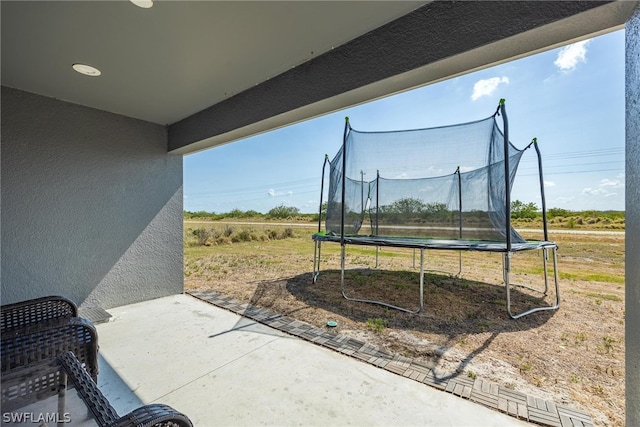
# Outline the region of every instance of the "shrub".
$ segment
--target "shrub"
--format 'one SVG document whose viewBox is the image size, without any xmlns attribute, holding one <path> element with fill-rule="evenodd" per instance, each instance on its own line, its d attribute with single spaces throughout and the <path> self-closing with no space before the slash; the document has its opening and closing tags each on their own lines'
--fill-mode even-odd
<svg viewBox="0 0 640 427">
<path fill-rule="evenodd" d="M 387 323 L 385 319 L 379 318 L 371 319 L 373 318 L 367 318 L 366 323 L 367 327 L 377 333 L 378 333 L 382 332 L 385 328 Z"/>
<path fill-rule="evenodd" d="M 290 238 L 294 236 L 294 232 L 292 228 L 285 228 L 282 235 L 284 240 L 284 238 Z"/>
<path fill-rule="evenodd" d="M 234 236 L 233 235 L 232 241 L 237 242 L 243 242 L 250 241 L 252 240 L 251 235 L 251 230 L 247 229 L 243 229 Z"/>
<path fill-rule="evenodd" d="M 197 237 L 198 241 L 198 243 L 202 246 L 206 246 L 207 242 L 211 236 L 211 230 L 202 228 L 196 228 L 198 229 L 194 229 L 192 233 Z"/>
</svg>

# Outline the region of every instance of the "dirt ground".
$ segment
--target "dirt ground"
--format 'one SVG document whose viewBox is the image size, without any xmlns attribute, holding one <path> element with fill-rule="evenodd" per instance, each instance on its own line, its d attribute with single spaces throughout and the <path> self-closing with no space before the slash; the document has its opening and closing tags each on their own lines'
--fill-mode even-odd
<svg viewBox="0 0 640 427">
<path fill-rule="evenodd" d="M 502 258 L 500 254 L 469 252 L 462 255 L 462 270 L 458 278 L 459 254 L 451 251 L 425 251 L 425 265 L 432 270 L 425 273 L 424 308 L 419 314 L 410 314 L 377 305 L 345 300 L 341 293 L 339 245 L 322 245 L 321 272 L 315 284 L 312 279 L 314 245 L 307 232 L 283 241 L 253 242 L 185 249 L 185 289 L 210 289 L 246 302 L 270 309 L 319 327 L 325 327 L 329 319 L 337 322 L 336 332 L 366 341 L 387 350 L 424 361 L 435 362 L 443 369 L 461 372 L 499 383 L 504 386 L 588 412 L 597 426 L 624 426 L 624 235 L 554 235 L 550 239 L 558 242 L 561 306 L 559 310 L 534 313 L 517 320 L 510 319 L 506 312 L 506 298 L 502 278 Z M 348 296 L 383 301 L 413 310 L 419 306 L 419 251 L 414 259 L 413 250 L 389 249 L 381 250 L 377 269 L 375 249 L 348 246 L 344 289 Z M 542 258 L 538 251 L 514 256 L 512 282 L 543 289 Z M 513 288 L 511 295 L 514 312 L 553 302 L 554 293 L 552 280 L 548 297 L 520 287 Z"/>
</svg>

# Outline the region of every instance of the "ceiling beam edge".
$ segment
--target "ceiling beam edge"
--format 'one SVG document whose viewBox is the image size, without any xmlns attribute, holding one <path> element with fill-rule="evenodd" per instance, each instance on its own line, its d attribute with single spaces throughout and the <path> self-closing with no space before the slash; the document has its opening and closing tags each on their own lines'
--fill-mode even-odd
<svg viewBox="0 0 640 427">
<path fill-rule="evenodd" d="M 169 126 L 169 151 L 176 154 L 188 154 L 295 123 L 340 109 L 521 57 L 578 39 L 612 30 L 623 26 L 637 2 L 567 2 L 561 1 L 545 2 L 504 2 L 500 1 L 466 2 L 432 2 L 396 20 L 224 101 Z"/>
</svg>

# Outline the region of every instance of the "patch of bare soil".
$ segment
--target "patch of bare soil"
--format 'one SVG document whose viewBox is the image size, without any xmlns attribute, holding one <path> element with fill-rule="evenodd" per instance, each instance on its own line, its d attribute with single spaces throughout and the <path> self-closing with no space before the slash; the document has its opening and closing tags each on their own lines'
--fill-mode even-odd
<svg viewBox="0 0 640 427">
<path fill-rule="evenodd" d="M 588 412 L 596 425 L 624 426 L 624 284 L 619 281 L 624 275 L 624 236 L 593 237 L 580 236 L 558 237 L 561 241 L 559 256 L 561 306 L 559 310 L 534 313 L 515 321 L 507 316 L 505 291 L 502 285 L 502 258 L 499 254 L 464 253 L 461 277 L 454 277 L 458 269 L 458 254 L 450 252 L 429 253 L 427 264 L 432 268 L 449 270 L 453 275 L 441 272 L 425 272 L 424 309 L 418 314 L 410 314 L 376 305 L 346 300 L 342 298 L 338 250 L 323 246 L 321 272 L 316 283 L 312 281 L 313 244 L 309 243 L 309 251 L 282 252 L 270 242 L 248 244 L 246 249 L 237 253 L 212 247 L 209 253 L 185 254 L 186 289 L 209 289 L 323 328 L 330 319 L 337 322 L 336 332 L 366 341 L 383 349 L 437 365 L 448 372 L 458 371 L 498 383 L 503 386 Z M 355 250 L 348 253 L 345 290 L 349 296 L 377 300 L 412 309 L 418 307 L 419 273 L 410 250 L 381 252 L 379 268 L 375 268 L 375 251 Z M 539 288 L 543 287 L 540 253 L 516 256 L 513 268 L 524 272 L 513 277 L 516 282 Z M 554 291 L 547 296 L 521 288 L 514 288 L 511 294 L 515 312 L 552 302 Z"/>
</svg>

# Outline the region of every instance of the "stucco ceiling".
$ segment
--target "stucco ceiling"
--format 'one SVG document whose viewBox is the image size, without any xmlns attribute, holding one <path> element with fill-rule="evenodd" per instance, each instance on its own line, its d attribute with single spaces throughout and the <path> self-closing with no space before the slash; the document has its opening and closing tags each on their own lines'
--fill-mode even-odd
<svg viewBox="0 0 640 427">
<path fill-rule="evenodd" d="M 160 124 L 170 124 L 239 93 L 409 12 L 426 2 L 322 2 L 304 1 L 290 2 L 156 1 L 151 9 L 140 8 L 128 1 L 2 1 L 2 84 L 11 87 Z M 102 70 L 101 77 L 87 77 L 72 71 L 72 63 L 87 63 Z"/>
<path fill-rule="evenodd" d="M 1 1 L 2 85 L 167 126 L 169 152 L 186 154 L 236 140 L 330 112 L 621 28 L 639 1 L 392 1 L 156 1 L 151 9 L 142 9 L 128 1 Z M 72 63 L 86 63 L 102 70 L 101 77 L 87 77 L 72 71 Z"/>
</svg>

